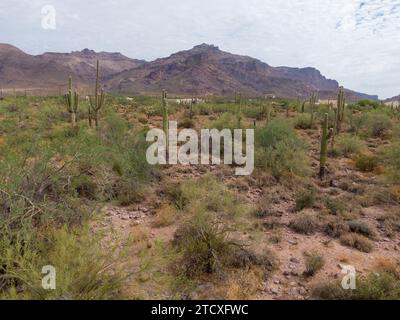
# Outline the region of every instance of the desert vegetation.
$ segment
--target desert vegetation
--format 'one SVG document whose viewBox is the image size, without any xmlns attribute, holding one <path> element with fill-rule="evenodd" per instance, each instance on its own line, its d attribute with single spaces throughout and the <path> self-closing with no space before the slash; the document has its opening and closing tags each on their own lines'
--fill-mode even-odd
<svg viewBox="0 0 400 320">
<path fill-rule="evenodd" d="M 65 96 L 34 97 L 6 96 L 0 102 L 0 297 L 6 299 L 197 299 L 315 299 L 382 299 L 399 297 L 400 189 L 400 122 L 397 111 L 380 103 L 365 101 L 348 103 L 343 88 L 338 89 L 337 105 L 319 103 L 316 93 L 304 101 L 273 98 L 251 98 L 239 93 L 232 97 L 193 97 L 184 105 L 165 91 L 153 96 L 128 96 L 108 94 L 101 88 L 98 65 L 93 94 L 86 99 L 79 95 L 72 78 L 66 80 Z M 146 132 L 151 128 L 161 128 L 168 132 L 168 120 L 176 120 L 182 128 L 255 129 L 255 170 L 251 176 L 235 176 L 233 166 L 216 165 L 179 166 L 150 166 L 146 160 Z M 353 265 L 358 273 L 358 289 L 351 291 L 341 290 L 339 282 L 342 264 Z M 48 291 L 41 288 L 42 268 L 51 264 L 57 269 L 57 289 Z"/>
</svg>

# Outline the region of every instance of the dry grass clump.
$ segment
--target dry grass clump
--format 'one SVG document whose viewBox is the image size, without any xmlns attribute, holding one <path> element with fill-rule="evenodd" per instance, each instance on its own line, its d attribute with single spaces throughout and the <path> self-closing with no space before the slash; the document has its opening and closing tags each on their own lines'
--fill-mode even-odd
<svg viewBox="0 0 400 320">
<path fill-rule="evenodd" d="M 311 235 L 315 233 L 319 227 L 319 225 L 316 220 L 317 219 L 316 217 L 312 215 L 307 213 L 308 214 L 301 214 L 294 219 L 290 222 L 289 227 L 293 230 L 298 233 L 307 235 Z"/>
<path fill-rule="evenodd" d="M 348 233 L 349 234 L 345 234 L 340 237 L 340 243 L 345 246 L 349 247 L 354 248 L 362 252 L 368 253 L 372 251 L 373 247 L 371 241 L 367 238 L 363 236 L 358 234 Z"/>
<path fill-rule="evenodd" d="M 324 267 L 325 263 L 325 259 L 319 254 L 315 252 L 311 252 L 313 253 L 306 253 L 304 254 L 305 258 L 305 263 L 306 269 L 305 267 L 304 275 L 311 277 L 313 276 Z"/>
<path fill-rule="evenodd" d="M 348 233 L 349 231 L 349 226 L 343 220 L 339 218 L 335 218 L 325 223 L 323 227 L 323 230 L 326 235 L 329 236 L 333 238 L 339 238 L 344 234 Z"/>
<path fill-rule="evenodd" d="M 349 227 L 351 232 L 357 233 L 369 238 L 373 238 L 376 236 L 376 232 L 375 231 L 367 222 L 357 219 L 355 220 L 349 221 L 348 224 Z"/>
<path fill-rule="evenodd" d="M 159 209 L 152 223 L 152 226 L 157 228 L 170 226 L 171 225 L 176 221 L 177 216 L 177 212 L 176 208 L 170 205 L 166 204 Z"/>
</svg>

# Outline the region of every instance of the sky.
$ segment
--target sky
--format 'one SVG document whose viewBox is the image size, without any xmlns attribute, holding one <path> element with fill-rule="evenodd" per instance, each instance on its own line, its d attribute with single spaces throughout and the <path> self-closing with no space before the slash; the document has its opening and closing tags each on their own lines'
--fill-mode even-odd
<svg viewBox="0 0 400 320">
<path fill-rule="evenodd" d="M 388 98 L 400 94 L 400 0 L 184 0 L 0 0 L 0 43 L 10 43 L 31 54 L 40 54 L 47 51 L 68 52 L 88 48 L 98 51 L 120 52 L 129 57 L 148 60 L 164 57 L 181 50 L 185 50 L 202 43 L 213 44 L 228 52 L 246 55 L 259 59 L 273 66 L 315 67 L 328 78 L 334 79 L 346 87 L 364 93 L 379 94 L 380 98 Z M 47 6 L 53 6 L 55 15 L 47 10 Z"/>
</svg>

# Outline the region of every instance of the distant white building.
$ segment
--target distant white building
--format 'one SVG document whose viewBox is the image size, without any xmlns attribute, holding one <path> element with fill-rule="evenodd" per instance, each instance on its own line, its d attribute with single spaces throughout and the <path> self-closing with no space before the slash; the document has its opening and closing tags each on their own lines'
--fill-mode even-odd
<svg viewBox="0 0 400 320">
<path fill-rule="evenodd" d="M 399 108 L 400 104 L 400 101 L 394 101 L 392 102 L 385 102 L 385 105 L 390 107 L 392 106 L 396 108 Z"/>
</svg>

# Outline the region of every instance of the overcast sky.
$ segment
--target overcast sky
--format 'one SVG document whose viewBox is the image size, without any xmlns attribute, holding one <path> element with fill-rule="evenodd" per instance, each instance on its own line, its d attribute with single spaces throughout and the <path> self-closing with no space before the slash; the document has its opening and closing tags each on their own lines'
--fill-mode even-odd
<svg viewBox="0 0 400 320">
<path fill-rule="evenodd" d="M 12 44 L 31 54 L 38 54 L 48 51 L 67 52 L 89 48 L 98 51 L 118 51 L 130 57 L 149 60 L 170 55 L 176 51 L 188 49 L 200 43 L 214 44 L 226 51 L 255 57 L 273 66 L 316 67 L 326 76 L 338 80 L 344 87 L 371 94 L 379 94 L 382 99 L 400 94 L 400 0 L 169 0 L 0 0 L 0 42 Z M 53 5 L 56 10 L 56 30 L 47 30 L 42 27 L 42 8 L 46 5 Z"/>
</svg>

